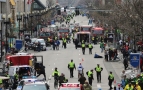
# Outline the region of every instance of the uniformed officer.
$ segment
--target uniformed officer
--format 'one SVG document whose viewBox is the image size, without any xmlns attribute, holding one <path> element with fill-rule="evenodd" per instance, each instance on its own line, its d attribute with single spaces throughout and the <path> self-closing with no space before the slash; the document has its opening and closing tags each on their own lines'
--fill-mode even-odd
<svg viewBox="0 0 143 90">
<path fill-rule="evenodd" d="M 3 84 L 2 86 L 3 82 L 1 78 L 0 80 L 0 90 L 2 90 L 2 88 Z"/>
<path fill-rule="evenodd" d="M 52 75 L 54 78 L 55 76 L 55 78 L 60 76 L 60 74 L 58 70 L 57 69 L 56 67 Z"/>
<path fill-rule="evenodd" d="M 68 67 L 70 71 L 70 78 L 71 78 L 75 77 L 73 75 L 73 73 L 74 67 L 76 71 L 76 67 L 74 62 L 73 61 L 72 59 L 71 61 L 68 65 Z"/>
<path fill-rule="evenodd" d="M 93 47 L 91 43 L 90 42 L 88 46 L 89 50 L 89 54 L 92 54 L 92 51 Z"/>
<path fill-rule="evenodd" d="M 109 82 L 108 82 L 110 89 L 110 90 L 113 89 L 112 86 L 112 82 L 114 81 L 114 77 L 111 71 L 108 77 Z"/>
<path fill-rule="evenodd" d="M 93 35 L 92 39 L 92 43 L 95 44 L 95 37 Z"/>
<path fill-rule="evenodd" d="M 86 73 L 88 77 L 89 84 L 92 86 L 92 80 L 94 80 L 93 75 L 93 70 L 91 70 L 87 72 Z"/>
<path fill-rule="evenodd" d="M 65 37 L 63 40 L 63 45 L 65 50 L 66 49 L 66 45 L 67 41 Z"/>
<path fill-rule="evenodd" d="M 86 48 L 85 43 L 83 43 L 81 44 L 83 55 L 85 54 L 85 46 Z"/>
<path fill-rule="evenodd" d="M 14 78 L 15 82 L 19 80 L 19 75 L 17 70 L 14 76 Z"/>
<path fill-rule="evenodd" d="M 101 67 L 100 66 L 98 63 L 96 68 L 95 66 L 95 69 L 97 78 L 97 82 L 100 82 L 101 84 L 101 71 L 104 69 Z"/>
</svg>

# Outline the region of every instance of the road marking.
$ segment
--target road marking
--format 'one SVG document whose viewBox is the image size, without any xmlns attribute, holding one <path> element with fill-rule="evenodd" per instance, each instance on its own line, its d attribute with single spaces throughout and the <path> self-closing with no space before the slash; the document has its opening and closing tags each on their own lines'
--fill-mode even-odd
<svg viewBox="0 0 143 90">
<path fill-rule="evenodd" d="M 53 68 L 52 69 L 53 71 Z"/>
<path fill-rule="evenodd" d="M 80 57 L 79 59 L 81 59 Z"/>
<path fill-rule="evenodd" d="M 55 66 L 55 63 L 54 64 Z"/>
<path fill-rule="evenodd" d="M 57 55 L 58 55 L 58 54 L 57 53 Z"/>
<path fill-rule="evenodd" d="M 80 55 L 80 54 L 79 53 L 79 55 Z"/>
<path fill-rule="evenodd" d="M 97 84 L 97 88 L 101 88 L 101 85 L 99 84 Z"/>
</svg>

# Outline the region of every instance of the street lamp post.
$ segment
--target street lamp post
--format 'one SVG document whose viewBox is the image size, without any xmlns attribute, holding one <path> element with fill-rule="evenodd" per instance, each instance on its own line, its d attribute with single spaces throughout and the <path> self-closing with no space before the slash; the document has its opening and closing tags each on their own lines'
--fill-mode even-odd
<svg viewBox="0 0 143 90">
<path fill-rule="evenodd" d="M 20 12 L 17 16 L 17 20 L 19 21 L 19 33 L 18 34 L 20 40 L 20 22 L 22 19 L 22 15 L 20 15 Z"/>
<path fill-rule="evenodd" d="M 28 18 L 28 17 L 25 13 L 24 18 L 24 27 L 25 31 L 24 29 L 25 32 L 27 28 L 26 26 L 26 22 Z"/>
<path fill-rule="evenodd" d="M 5 48 L 6 53 L 7 53 L 8 47 L 9 46 L 8 43 L 8 39 L 7 41 L 8 34 L 7 25 L 10 24 L 10 21 L 5 21 L 4 24 L 6 24 L 5 37 L 6 37 Z"/>
<path fill-rule="evenodd" d="M 31 12 L 30 16 L 31 20 L 31 31 L 30 29 L 31 33 L 31 38 L 32 36 L 32 26 L 33 26 L 32 22 L 33 14 Z"/>
</svg>

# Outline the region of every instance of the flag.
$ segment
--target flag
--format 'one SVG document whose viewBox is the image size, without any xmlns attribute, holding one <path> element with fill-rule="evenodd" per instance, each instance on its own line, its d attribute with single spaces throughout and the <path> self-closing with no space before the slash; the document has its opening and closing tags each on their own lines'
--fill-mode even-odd
<svg viewBox="0 0 143 90">
<path fill-rule="evenodd" d="M 31 11 L 31 4 L 32 4 L 34 0 L 27 0 L 28 8 L 27 6 L 27 11 Z"/>
</svg>

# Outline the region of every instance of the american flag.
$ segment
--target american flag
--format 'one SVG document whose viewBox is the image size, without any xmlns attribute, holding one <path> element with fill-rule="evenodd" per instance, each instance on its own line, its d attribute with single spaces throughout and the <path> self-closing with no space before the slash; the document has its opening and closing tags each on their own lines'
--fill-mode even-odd
<svg viewBox="0 0 143 90">
<path fill-rule="evenodd" d="M 28 0 L 27 3 L 28 4 L 32 4 L 34 0 Z"/>
</svg>

